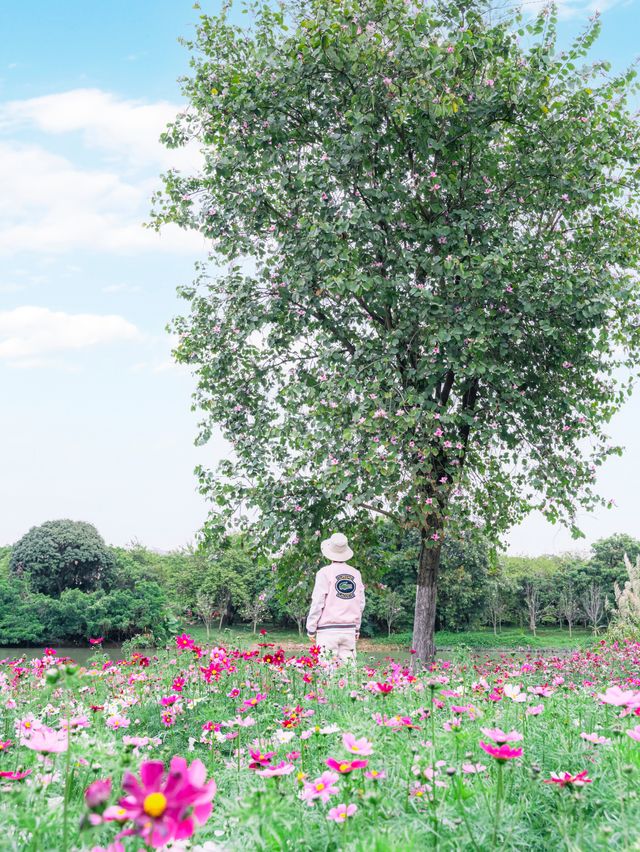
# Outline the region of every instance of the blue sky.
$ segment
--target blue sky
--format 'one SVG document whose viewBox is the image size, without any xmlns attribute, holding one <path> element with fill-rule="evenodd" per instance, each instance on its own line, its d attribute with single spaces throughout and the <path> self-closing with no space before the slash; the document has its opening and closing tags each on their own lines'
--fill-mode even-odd
<svg viewBox="0 0 640 852">
<path fill-rule="evenodd" d="M 109 543 L 124 544 L 134 539 L 163 550 L 192 541 L 207 512 L 192 471 L 196 463 L 212 465 L 228 451 L 217 437 L 205 448 L 193 447 L 197 417 L 189 410 L 193 379 L 170 361 L 171 342 L 163 327 L 181 307 L 174 288 L 191 279 L 194 263 L 206 250 L 198 236 L 168 231 L 159 237 L 141 228 L 160 172 L 171 164 L 187 169 L 195 162 L 191 152 L 167 152 L 156 137 L 182 104 L 177 78 L 188 71 L 188 55 L 176 38 L 189 35 L 198 16 L 191 0 L 110 0 L 106 3 L 32 1 L 28 4 L 0 4 L 0 24 L 4 47 L 0 70 L 0 386 L 3 395 L 0 410 L 0 544 L 12 543 L 31 526 L 53 518 L 68 517 L 94 522 Z M 617 502 L 616 508 L 582 520 L 590 542 L 618 530 L 640 535 L 637 517 L 640 448 L 636 439 L 640 417 L 640 390 L 613 424 L 612 436 L 628 448 L 624 459 L 610 461 L 600 478 L 601 492 Z M 621 67 L 634 60 L 640 26 L 640 0 L 617 3 L 600 3 L 605 30 L 595 53 Z M 534 517 L 510 535 L 511 552 L 545 553 L 577 548 L 566 533 Z M 599 6 L 574 0 L 562 4 L 562 39 L 568 39 Z M 204 2 L 203 11 L 218 11 L 220 2 Z"/>
</svg>

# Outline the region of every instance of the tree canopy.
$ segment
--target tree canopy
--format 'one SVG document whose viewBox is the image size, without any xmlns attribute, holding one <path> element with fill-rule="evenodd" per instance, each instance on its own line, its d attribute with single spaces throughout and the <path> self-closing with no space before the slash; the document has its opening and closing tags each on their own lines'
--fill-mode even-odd
<svg viewBox="0 0 640 852">
<path fill-rule="evenodd" d="M 201 265 L 195 285 L 181 287 L 191 312 L 175 321 L 178 360 L 191 365 L 199 378 L 194 402 L 202 412 L 201 442 L 219 425 L 235 451 L 214 473 L 200 469 L 202 491 L 212 497 L 219 521 L 229 524 L 242 506 L 250 507 L 269 549 L 294 544 L 306 534 L 344 522 L 369 524 L 372 510 L 418 530 L 421 538 L 414 643 L 422 659 L 432 655 L 439 556 L 443 538 L 477 527 L 495 539 L 534 508 L 578 533 L 575 510 L 599 503 L 593 487 L 597 467 L 614 451 L 603 429 L 627 395 L 640 341 L 638 311 L 640 133 L 627 104 L 633 73 L 611 74 L 608 63 L 583 64 L 601 28 L 596 19 L 563 53 L 556 46 L 556 14 L 551 8 L 529 22 L 507 15 L 496 22 L 476 0 L 405 4 L 404 0 L 296 0 L 277 9 L 265 2 L 254 5 L 252 27 L 233 26 L 224 9 L 219 17 L 203 16 L 190 48 L 192 73 L 183 83 L 188 105 L 163 137 L 168 146 L 199 143 L 205 160 L 198 174 L 167 173 L 153 213 L 156 226 L 173 221 L 210 239 L 218 268 Z"/>
<path fill-rule="evenodd" d="M 67 589 L 77 589 L 83 591 L 92 591 L 102 585 L 108 585 L 114 566 L 113 555 L 94 526 L 88 523 L 68 520 L 56 520 L 31 528 L 15 545 L 12 551 L 9 568 L 12 574 L 27 578 L 33 591 L 58 597 Z"/>
</svg>

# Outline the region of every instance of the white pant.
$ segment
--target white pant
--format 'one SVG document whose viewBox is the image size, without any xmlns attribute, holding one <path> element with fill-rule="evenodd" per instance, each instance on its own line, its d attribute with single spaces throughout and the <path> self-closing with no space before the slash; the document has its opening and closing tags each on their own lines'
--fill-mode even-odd
<svg viewBox="0 0 640 852">
<path fill-rule="evenodd" d="M 355 629 L 351 628 L 344 629 L 336 628 L 329 628 L 317 630 L 317 643 L 323 652 L 331 652 L 341 660 L 355 659 L 356 653 L 356 648 Z"/>
</svg>

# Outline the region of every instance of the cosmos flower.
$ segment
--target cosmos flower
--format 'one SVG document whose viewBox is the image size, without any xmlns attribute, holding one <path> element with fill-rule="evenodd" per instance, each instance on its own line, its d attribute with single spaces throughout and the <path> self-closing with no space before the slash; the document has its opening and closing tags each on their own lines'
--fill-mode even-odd
<svg viewBox="0 0 640 852">
<path fill-rule="evenodd" d="M 332 758 L 328 758 L 326 761 L 326 765 L 331 769 L 341 774 L 348 774 L 357 769 L 368 767 L 368 760 L 338 761 Z"/>
<path fill-rule="evenodd" d="M 358 739 L 351 733 L 344 733 L 342 739 L 343 744 L 348 751 L 352 753 L 364 756 L 370 756 L 373 752 L 373 747 L 371 742 L 364 737 Z"/>
<path fill-rule="evenodd" d="M 305 782 L 301 797 L 308 805 L 312 806 L 317 798 L 323 803 L 327 803 L 331 795 L 338 793 L 338 787 L 335 785 L 339 778 L 336 773 L 328 771 L 324 771 L 321 776 L 310 782 Z"/>
<path fill-rule="evenodd" d="M 146 761 L 141 764 L 138 777 L 129 772 L 124 775 L 122 785 L 126 795 L 118 801 L 118 805 L 105 811 L 104 818 L 122 821 L 133 821 L 135 827 L 126 830 L 120 835 L 133 834 L 140 836 L 144 842 L 154 848 L 159 848 L 175 839 L 185 839 L 192 836 L 197 826 L 205 824 L 212 810 L 212 801 L 216 792 L 215 780 L 206 781 L 206 768 L 200 760 L 194 760 L 189 766 L 183 757 L 174 756 L 167 771 L 161 761 Z"/>
<path fill-rule="evenodd" d="M 291 774 L 295 769 L 294 765 L 283 760 L 275 766 L 266 766 L 265 768 L 256 771 L 256 775 L 266 778 L 287 775 Z"/>
<path fill-rule="evenodd" d="M 21 738 L 20 744 L 32 750 L 48 754 L 65 752 L 68 747 L 68 732 L 64 730 L 55 730 L 46 726 L 42 726 L 33 730 L 30 736 Z"/>
<path fill-rule="evenodd" d="M 343 823 L 357 811 L 357 805 L 353 804 L 345 805 L 347 804 L 340 804 L 335 807 L 330 809 L 326 819 L 335 821 L 337 823 Z"/>
<path fill-rule="evenodd" d="M 565 771 L 566 772 L 558 773 L 552 772 L 550 778 L 544 780 L 544 783 L 552 784 L 556 784 L 561 787 L 580 787 L 592 782 L 592 780 L 588 778 L 588 771 L 586 770 L 574 775 Z"/>
<path fill-rule="evenodd" d="M 523 748 L 512 748 L 505 743 L 504 745 L 496 746 L 480 741 L 479 746 L 486 752 L 500 762 L 502 762 L 520 757 L 523 752 Z"/>
</svg>

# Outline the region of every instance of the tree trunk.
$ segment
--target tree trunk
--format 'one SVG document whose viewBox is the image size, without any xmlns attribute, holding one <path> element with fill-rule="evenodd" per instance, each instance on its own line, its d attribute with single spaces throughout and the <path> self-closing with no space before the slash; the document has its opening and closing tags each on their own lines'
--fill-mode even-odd
<svg viewBox="0 0 640 852">
<path fill-rule="evenodd" d="M 413 634 L 413 645 L 417 658 L 424 663 L 434 661 L 436 651 L 434 635 L 435 631 L 437 586 L 440 560 L 441 546 L 439 541 L 433 547 L 429 547 L 429 534 L 427 530 L 422 530 L 418 569 Z M 441 527 L 437 527 L 434 531 L 441 534 Z"/>
<path fill-rule="evenodd" d="M 220 631 L 222 627 L 222 623 L 224 618 L 225 612 L 223 609 L 220 614 L 219 622 L 218 626 L 218 630 Z"/>
</svg>

